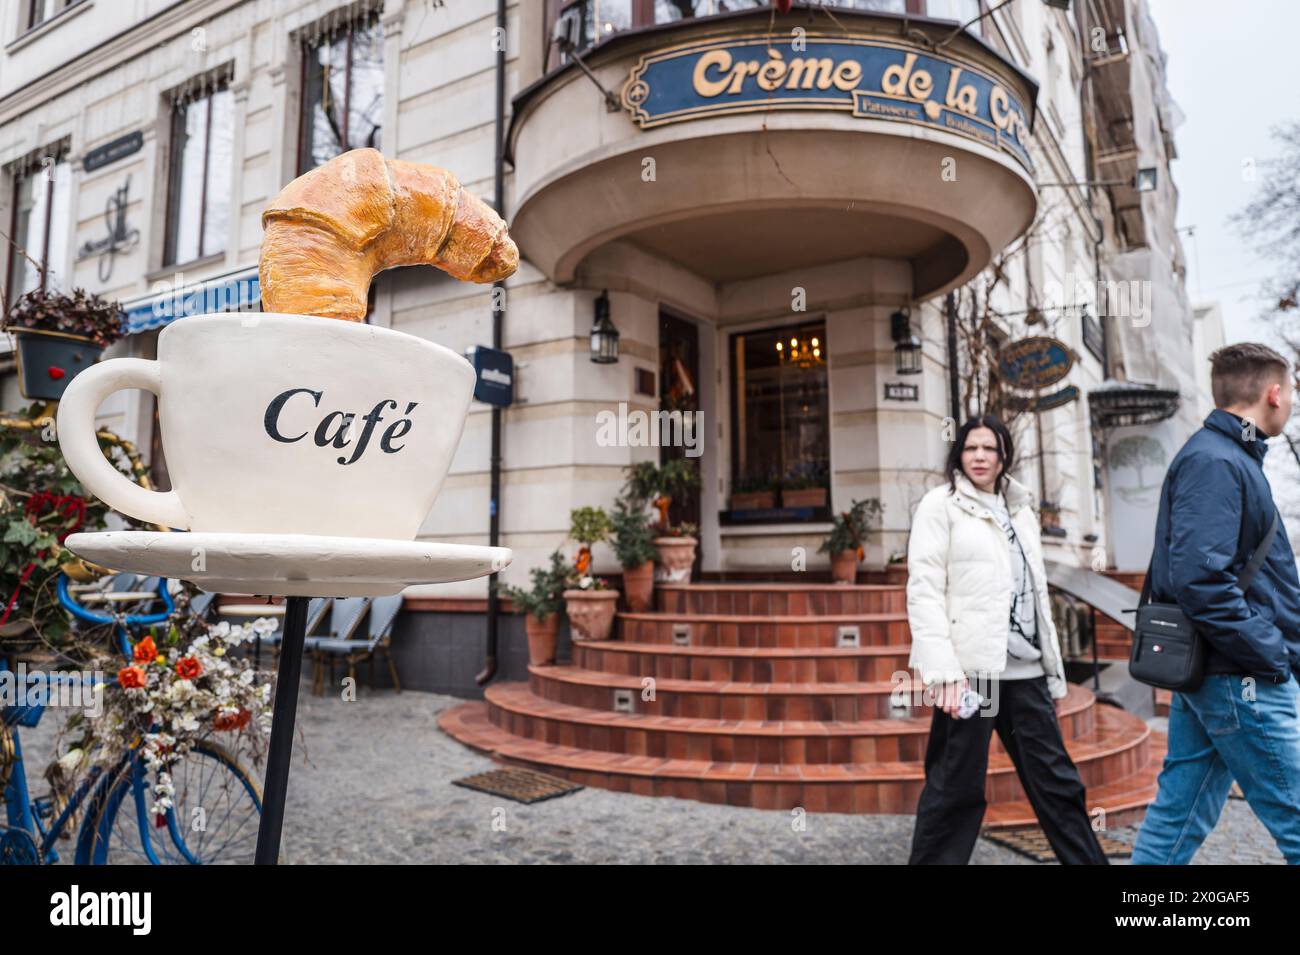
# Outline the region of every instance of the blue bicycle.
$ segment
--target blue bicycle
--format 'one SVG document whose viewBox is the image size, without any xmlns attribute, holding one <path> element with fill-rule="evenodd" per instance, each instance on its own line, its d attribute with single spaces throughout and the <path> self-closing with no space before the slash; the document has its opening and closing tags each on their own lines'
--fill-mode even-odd
<svg viewBox="0 0 1300 955">
<path fill-rule="evenodd" d="M 58 862 L 56 843 L 80 818 L 73 857 L 76 864 L 178 864 L 251 863 L 255 849 L 262 803 L 260 786 L 233 754 L 213 740 L 198 740 L 186 756 L 168 767 L 173 789 L 172 806 L 156 816 L 150 809 L 151 774 L 140 754 L 141 739 L 135 740 L 129 752 L 111 768 L 94 769 L 61 807 L 52 795 L 30 798 L 17 728 L 37 726 L 45 705 L 0 706 L 0 781 L 3 785 L 7 824 L 0 828 L 0 864 L 37 864 Z M 166 578 L 159 578 L 155 590 L 140 598 L 145 607 L 161 601 L 162 610 L 134 614 L 121 611 L 98 612 L 81 605 L 70 591 L 67 575 L 60 574 L 57 585 L 59 602 L 77 619 L 93 625 L 112 625 L 115 643 L 130 661 L 133 644 L 145 627 L 166 622 L 176 608 Z M 0 671 L 8 668 L 10 662 L 0 657 Z"/>
</svg>

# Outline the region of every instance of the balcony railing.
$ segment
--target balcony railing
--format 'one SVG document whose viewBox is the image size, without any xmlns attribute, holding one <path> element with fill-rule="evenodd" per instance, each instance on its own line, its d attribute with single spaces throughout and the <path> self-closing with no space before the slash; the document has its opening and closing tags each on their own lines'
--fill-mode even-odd
<svg viewBox="0 0 1300 955">
<path fill-rule="evenodd" d="M 565 21 L 562 29 L 572 39 L 574 51 L 580 54 L 619 33 L 651 26 L 744 11 L 771 8 L 770 0 L 571 0 L 558 4 L 548 4 L 550 15 L 546 24 L 546 36 L 548 44 L 547 70 L 567 63 L 570 57 L 551 41 L 555 34 L 556 20 Z M 974 19 L 987 9 L 986 0 L 827 0 L 815 6 L 855 11 L 905 14 L 964 23 Z M 982 37 L 985 20 L 979 20 L 968 29 Z"/>
</svg>

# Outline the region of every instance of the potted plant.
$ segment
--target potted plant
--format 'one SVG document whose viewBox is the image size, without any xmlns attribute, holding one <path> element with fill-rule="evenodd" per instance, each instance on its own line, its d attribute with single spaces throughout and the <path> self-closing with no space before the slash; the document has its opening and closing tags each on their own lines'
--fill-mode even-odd
<svg viewBox="0 0 1300 955">
<path fill-rule="evenodd" d="M 730 496 L 730 509 L 734 511 L 775 508 L 776 499 L 779 482 L 774 476 L 760 476 L 748 475 L 736 482 L 735 488 Z"/>
<path fill-rule="evenodd" d="M 22 392 L 29 399 L 58 400 L 74 375 L 96 362 L 104 350 L 123 336 L 125 330 L 119 305 L 77 287 L 71 294 L 33 290 L 20 297 L 5 318 L 3 329 L 12 332 L 17 337 L 17 363 Z"/>
<path fill-rule="evenodd" d="M 672 526 L 668 517 L 668 510 L 673 500 L 682 498 L 700 485 L 699 471 L 694 460 L 684 457 L 670 460 L 658 469 L 655 484 L 657 495 L 654 502 L 660 513 L 659 531 L 661 535 L 654 542 L 659 551 L 660 562 L 656 572 L 656 579 L 669 582 L 689 581 L 698 543 L 698 525 L 684 523 Z"/>
<path fill-rule="evenodd" d="M 574 565 L 579 576 L 586 575 L 590 569 L 591 561 L 591 546 L 596 543 L 607 540 L 612 529 L 609 516 L 601 507 L 585 507 L 570 510 L 570 537 L 581 545 Z"/>
<path fill-rule="evenodd" d="M 654 538 L 654 544 L 659 553 L 659 561 L 656 570 L 656 579 L 665 582 L 689 582 L 698 544 L 698 524 L 683 522 L 669 527 L 666 535 Z"/>
<path fill-rule="evenodd" d="M 580 575 L 575 572 L 567 580 L 567 588 L 562 592 L 573 639 L 604 640 L 610 638 L 619 592 L 611 587 L 605 578 L 588 575 Z"/>
<path fill-rule="evenodd" d="M 864 546 L 869 533 L 869 522 L 879 517 L 884 511 L 879 499 L 871 498 L 862 501 L 854 500 L 849 510 L 841 512 L 834 518 L 832 531 L 819 547 L 819 553 L 831 553 L 832 579 L 835 583 L 855 584 L 858 564 L 864 557 Z"/>
<path fill-rule="evenodd" d="M 655 534 L 647 513 L 645 502 L 623 493 L 616 500 L 611 519 L 612 534 L 611 545 L 623 570 L 624 591 L 629 611 L 644 612 L 651 608 L 654 582 L 654 567 L 658 552 L 654 542 Z"/>
<path fill-rule="evenodd" d="M 525 613 L 525 627 L 528 639 L 530 665 L 550 665 L 555 663 L 558 625 L 558 614 L 563 602 L 563 593 L 572 570 L 559 549 L 550 554 L 550 564 L 546 567 L 535 567 L 530 570 L 531 587 L 526 589 L 509 585 L 502 586 L 502 591 L 512 602 L 517 609 Z"/>
<path fill-rule="evenodd" d="M 591 545 L 607 539 L 612 529 L 609 515 L 600 507 L 584 507 L 571 510 L 570 537 L 580 544 L 574 568 L 567 581 L 563 596 L 572 634 L 575 639 L 603 640 L 608 638 L 614 618 L 618 591 L 610 587 L 605 579 L 590 575 L 592 558 Z"/>
</svg>

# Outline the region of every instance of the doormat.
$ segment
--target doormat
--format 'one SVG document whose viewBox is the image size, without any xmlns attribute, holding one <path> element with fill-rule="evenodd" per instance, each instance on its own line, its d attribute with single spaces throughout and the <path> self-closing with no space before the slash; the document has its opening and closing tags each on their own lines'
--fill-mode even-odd
<svg viewBox="0 0 1300 955">
<path fill-rule="evenodd" d="M 521 767 L 506 767 L 451 781 L 455 785 L 529 804 L 569 794 L 585 788 L 566 780 Z"/>
<path fill-rule="evenodd" d="M 985 830 L 981 835 L 986 840 L 1002 846 L 1041 863 L 1048 863 L 1058 861 L 1044 832 L 1039 826 L 1005 830 Z M 1098 834 L 1098 840 L 1105 855 L 1109 858 L 1132 856 L 1132 845 L 1105 835 Z"/>
</svg>

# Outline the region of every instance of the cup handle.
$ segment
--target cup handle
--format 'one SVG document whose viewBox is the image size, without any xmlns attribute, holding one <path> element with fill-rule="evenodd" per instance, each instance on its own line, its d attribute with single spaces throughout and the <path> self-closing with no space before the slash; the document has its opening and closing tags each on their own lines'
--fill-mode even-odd
<svg viewBox="0 0 1300 955">
<path fill-rule="evenodd" d="M 96 436 L 95 414 L 103 400 L 117 391 L 136 388 L 147 390 L 156 395 L 160 393 L 159 365 L 156 361 L 134 358 L 117 358 L 95 364 L 76 375 L 69 384 L 59 402 L 56 429 L 59 445 L 69 467 L 85 488 L 113 508 L 134 518 L 171 528 L 189 529 L 189 519 L 175 491 L 162 492 L 145 489 L 125 476 L 106 459 Z"/>
</svg>

